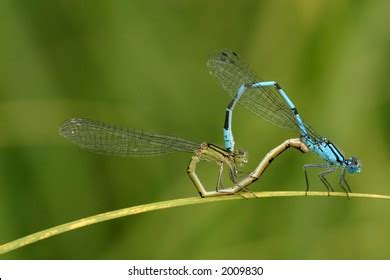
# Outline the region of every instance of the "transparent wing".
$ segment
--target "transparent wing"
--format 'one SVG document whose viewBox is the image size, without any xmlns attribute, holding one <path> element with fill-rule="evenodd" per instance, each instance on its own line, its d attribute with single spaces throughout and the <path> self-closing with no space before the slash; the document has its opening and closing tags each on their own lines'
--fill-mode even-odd
<svg viewBox="0 0 390 280">
<path fill-rule="evenodd" d="M 265 87 L 263 88 L 248 89 L 241 97 L 238 103 L 259 117 L 280 127 L 290 130 L 298 130 L 294 117 L 294 115 L 280 97 L 276 89 L 272 87 Z M 228 94 L 233 98 L 235 97 L 240 85 L 262 81 L 241 57 L 233 51 L 223 50 L 214 52 L 208 61 L 207 65 L 210 73 Z"/>
<path fill-rule="evenodd" d="M 130 129 L 89 119 L 74 118 L 66 121 L 59 127 L 59 134 L 80 147 L 96 153 L 121 156 L 149 156 L 166 154 L 175 151 L 194 152 L 200 145 L 191 141 L 175 137 L 160 135 L 139 130 Z"/>
</svg>

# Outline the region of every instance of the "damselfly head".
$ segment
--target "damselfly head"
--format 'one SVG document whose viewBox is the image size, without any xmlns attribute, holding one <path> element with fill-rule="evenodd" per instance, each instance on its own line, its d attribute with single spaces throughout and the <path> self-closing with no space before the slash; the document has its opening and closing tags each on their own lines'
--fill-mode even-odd
<svg viewBox="0 0 390 280">
<path fill-rule="evenodd" d="M 244 164 L 248 162 L 248 156 L 247 152 L 241 149 L 240 149 L 235 152 L 234 153 L 234 159 L 235 163 L 240 164 Z"/>
<path fill-rule="evenodd" d="M 346 159 L 345 162 L 347 172 L 351 174 L 358 173 L 360 173 L 361 169 L 361 167 L 358 158 L 354 157 L 349 157 L 351 158 Z"/>
</svg>

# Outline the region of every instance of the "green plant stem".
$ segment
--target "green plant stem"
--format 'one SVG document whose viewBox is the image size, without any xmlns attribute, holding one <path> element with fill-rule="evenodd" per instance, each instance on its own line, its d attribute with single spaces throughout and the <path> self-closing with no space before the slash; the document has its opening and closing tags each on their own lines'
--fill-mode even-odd
<svg viewBox="0 0 390 280">
<path fill-rule="evenodd" d="M 35 233 L 18 239 L 4 244 L 0 246 L 0 254 L 3 254 L 50 237 L 90 225 L 127 216 L 158 210 L 177 207 L 181 206 L 229 200 L 262 198 L 279 197 L 305 197 L 305 192 L 301 191 L 277 191 L 275 192 L 248 192 L 235 195 L 231 195 L 207 198 L 193 197 L 172 200 L 153 203 L 136 206 L 112 211 L 84 218 L 57 226 L 44 230 Z M 357 198 L 380 199 L 390 200 L 390 196 L 386 195 L 355 193 L 350 193 L 349 198 Z M 327 192 L 308 192 L 306 196 L 316 196 L 329 197 Z M 332 197 L 346 197 L 346 193 L 336 192 L 328 194 Z"/>
</svg>

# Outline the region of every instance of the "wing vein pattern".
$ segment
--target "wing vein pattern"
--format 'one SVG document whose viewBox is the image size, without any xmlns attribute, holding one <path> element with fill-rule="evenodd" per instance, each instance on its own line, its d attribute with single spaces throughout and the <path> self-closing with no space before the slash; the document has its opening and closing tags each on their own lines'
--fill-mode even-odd
<svg viewBox="0 0 390 280">
<path fill-rule="evenodd" d="M 59 133 L 68 140 L 82 148 L 97 153 L 109 155 L 126 156 L 150 156 L 166 154 L 177 151 L 188 152 L 193 152 L 199 148 L 199 144 L 191 141 L 176 137 L 156 134 L 139 130 L 126 128 L 119 126 L 88 119 L 76 118 L 65 121 L 60 127 Z"/>
</svg>

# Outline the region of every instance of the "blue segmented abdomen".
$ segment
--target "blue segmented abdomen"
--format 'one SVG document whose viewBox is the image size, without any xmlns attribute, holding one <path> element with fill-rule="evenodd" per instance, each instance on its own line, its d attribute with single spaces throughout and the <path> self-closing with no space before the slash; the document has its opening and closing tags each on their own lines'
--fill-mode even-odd
<svg viewBox="0 0 390 280">
<path fill-rule="evenodd" d="M 292 112 L 294 114 L 294 118 L 295 120 L 301 136 L 305 135 L 309 134 L 308 133 L 302 120 L 298 113 L 298 112 L 295 106 L 291 100 L 284 91 L 278 83 L 274 81 L 268 81 L 266 82 L 259 82 L 252 85 L 252 87 L 267 87 L 271 86 L 275 87 L 281 97 L 288 107 Z"/>
<path fill-rule="evenodd" d="M 232 131 L 228 129 L 224 128 L 223 135 L 224 133 L 224 143 L 225 149 L 227 149 L 229 151 L 233 151 L 234 147 L 234 139 L 232 133 Z"/>
<path fill-rule="evenodd" d="M 310 150 L 315 153 L 321 158 L 327 162 L 333 165 L 342 165 L 344 161 L 344 157 L 338 149 L 330 142 L 325 139 L 318 137 L 314 139 L 310 136 L 295 106 L 291 100 L 276 81 L 270 81 L 268 82 L 261 82 L 253 84 L 252 87 L 259 87 L 274 86 L 277 90 L 279 94 L 293 114 L 298 128 L 300 133 L 301 139 Z"/>
</svg>

